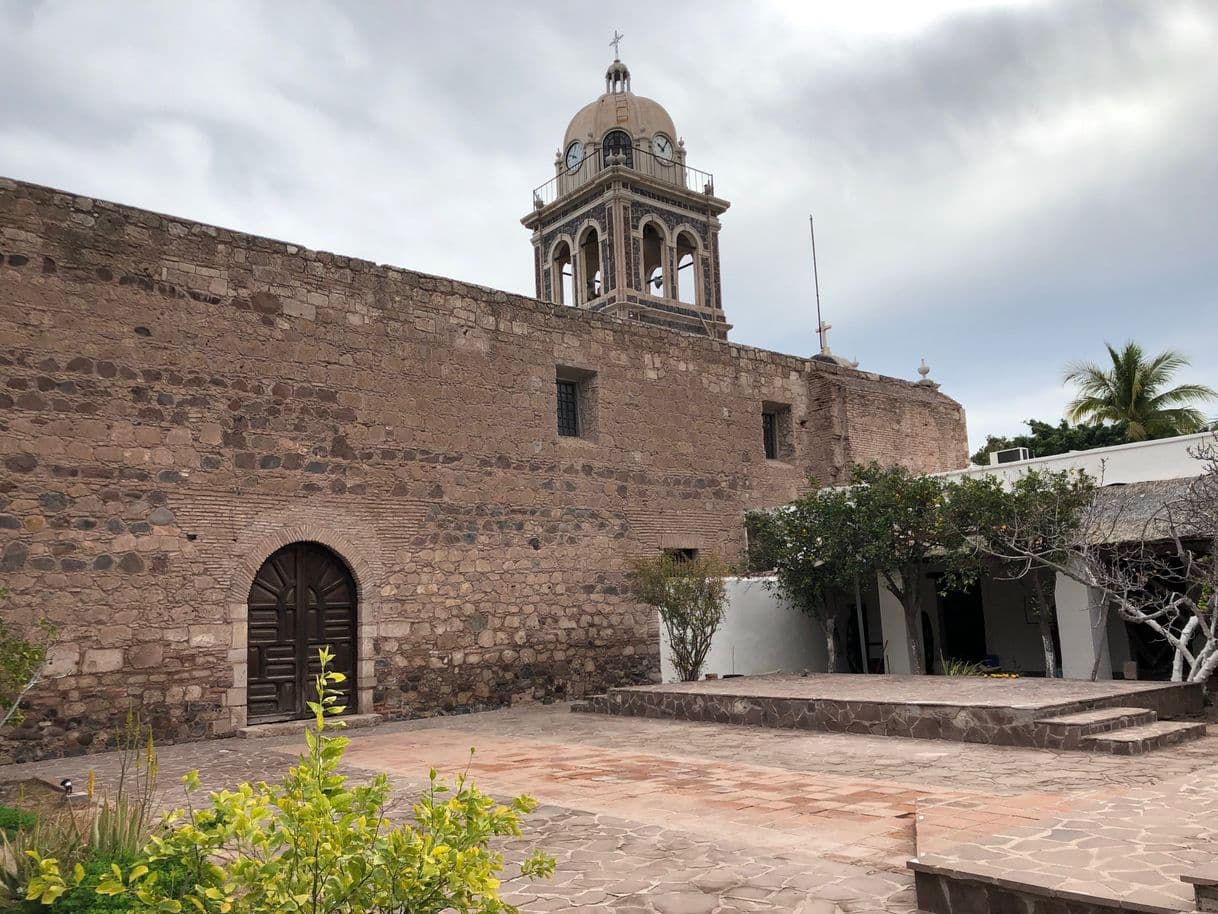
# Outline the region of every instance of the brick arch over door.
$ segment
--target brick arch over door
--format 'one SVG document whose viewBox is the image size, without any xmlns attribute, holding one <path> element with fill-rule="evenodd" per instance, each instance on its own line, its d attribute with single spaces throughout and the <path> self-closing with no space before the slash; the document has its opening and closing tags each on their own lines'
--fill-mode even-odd
<svg viewBox="0 0 1218 914">
<path fill-rule="evenodd" d="M 249 624 L 248 601 L 251 587 L 259 570 L 268 558 L 283 547 L 298 542 L 314 542 L 332 551 L 346 566 L 354 580 L 356 591 L 356 712 L 371 713 L 375 672 L 372 651 L 376 626 L 380 617 L 379 602 L 380 565 L 367 550 L 325 526 L 313 521 L 282 526 L 250 543 L 239 543 L 237 553 L 242 556 L 231 580 L 227 601 L 227 619 L 231 633 L 231 649 L 229 659 L 233 669 L 233 683 L 226 695 L 230 729 L 248 724 L 248 638 Z"/>
</svg>

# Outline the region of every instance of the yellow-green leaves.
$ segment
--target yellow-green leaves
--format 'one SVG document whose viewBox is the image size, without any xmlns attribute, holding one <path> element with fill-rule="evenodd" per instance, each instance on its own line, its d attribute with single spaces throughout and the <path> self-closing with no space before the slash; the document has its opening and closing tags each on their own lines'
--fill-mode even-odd
<svg viewBox="0 0 1218 914">
<path fill-rule="evenodd" d="M 26 900 L 37 901 L 44 905 L 50 905 L 67 891 L 68 887 L 60 872 L 58 858 L 43 858 L 33 851 L 27 851 L 27 855 L 33 859 L 39 868 L 36 875 L 32 877 L 26 888 Z"/>
<path fill-rule="evenodd" d="M 333 653 L 323 648 L 313 710 L 317 726 L 306 733 L 307 750 L 278 785 L 248 784 L 210 794 L 208 805 L 180 813 L 149 839 L 141 859 L 126 870 L 116 866 L 98 882 L 99 894 L 127 896 L 131 911 L 173 914 L 293 914 L 304 911 L 332 914 L 377 914 L 408 911 L 412 914 L 512 914 L 517 911 L 498 897 L 504 858 L 488 847 L 495 836 L 519 836 L 521 817 L 537 806 L 533 798 L 520 796 L 503 806 L 479 791 L 462 775 L 449 786 L 431 769 L 428 788 L 414 808 L 414 822 L 393 826 L 383 816 L 390 801 L 390 785 L 383 774 L 354 787 L 339 770 L 348 739 L 328 735 L 341 708 L 330 687 L 344 678 L 328 668 Z M 29 885 L 30 899 L 50 904 L 65 891 L 56 860 L 41 861 L 40 877 Z M 553 874 L 554 859 L 535 850 L 519 868 L 527 878 L 543 878 Z M 188 794 L 199 790 L 199 775 L 195 771 L 182 779 Z M 163 879 L 163 873 L 185 874 L 184 878 Z"/>
</svg>

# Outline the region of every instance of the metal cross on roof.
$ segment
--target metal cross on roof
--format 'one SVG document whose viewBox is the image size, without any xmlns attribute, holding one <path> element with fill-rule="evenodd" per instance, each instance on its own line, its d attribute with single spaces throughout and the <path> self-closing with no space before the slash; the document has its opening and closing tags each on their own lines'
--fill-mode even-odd
<svg viewBox="0 0 1218 914">
<path fill-rule="evenodd" d="M 613 40 L 609 43 L 614 49 L 615 57 L 615 61 L 620 60 L 620 50 L 619 45 L 624 35 L 615 30 Z"/>
</svg>

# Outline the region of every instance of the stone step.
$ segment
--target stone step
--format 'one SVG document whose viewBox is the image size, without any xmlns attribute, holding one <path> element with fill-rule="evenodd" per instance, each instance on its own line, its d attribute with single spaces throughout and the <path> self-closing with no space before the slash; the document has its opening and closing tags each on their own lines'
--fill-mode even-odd
<svg viewBox="0 0 1218 914">
<path fill-rule="evenodd" d="M 1123 707 L 1097 709 L 1040 719 L 1034 722 L 1041 731 L 1041 742 L 1046 748 L 1069 749 L 1079 749 L 1085 737 L 1151 723 L 1157 720 L 1156 712 L 1141 708 Z"/>
<path fill-rule="evenodd" d="M 241 738 L 266 738 L 298 735 L 303 733 L 314 724 L 313 718 L 294 720 L 250 725 L 237 730 L 236 735 Z M 357 729 L 369 727 L 382 722 L 383 717 L 380 713 L 344 715 L 339 718 L 330 718 L 329 721 L 342 720 L 345 724 L 345 729 Z"/>
<path fill-rule="evenodd" d="M 608 705 L 608 696 L 605 694 L 594 694 L 571 702 L 570 707 L 571 712 L 588 713 L 606 713 Z"/>
<path fill-rule="evenodd" d="M 1104 733 L 1095 734 L 1083 737 L 1081 747 L 1087 749 L 1119 755 L 1136 755 L 1173 745 L 1200 739 L 1206 735 L 1206 727 L 1203 723 L 1168 721 L 1155 722 Z"/>
<path fill-rule="evenodd" d="M 1213 863 L 1203 866 L 1199 866 L 1193 871 L 1185 874 L 1180 877 L 1184 882 L 1193 886 L 1195 897 L 1196 908 L 1198 912 L 1218 912 L 1218 864 Z"/>
</svg>

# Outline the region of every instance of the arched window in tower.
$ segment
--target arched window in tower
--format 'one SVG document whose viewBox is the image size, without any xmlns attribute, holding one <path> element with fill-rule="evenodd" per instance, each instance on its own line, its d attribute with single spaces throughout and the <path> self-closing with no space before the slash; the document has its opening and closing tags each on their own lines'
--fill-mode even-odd
<svg viewBox="0 0 1218 914">
<path fill-rule="evenodd" d="M 605 165 L 618 164 L 624 164 L 628 167 L 633 167 L 633 142 L 629 134 L 625 130 L 615 129 L 606 134 L 602 143 L 602 149 L 603 161 Z M 618 156 L 622 157 L 621 161 L 616 160 Z"/>
<path fill-rule="evenodd" d="M 580 244 L 580 260 L 584 291 L 582 297 L 582 301 L 588 301 L 600 297 L 603 292 L 603 279 L 600 252 L 599 232 L 594 228 L 589 227 L 586 231 Z"/>
<path fill-rule="evenodd" d="M 677 236 L 676 251 L 677 266 L 676 271 L 676 283 L 677 297 L 682 303 L 693 304 L 698 304 L 698 288 L 696 272 L 698 259 L 697 254 L 698 249 L 696 240 L 687 232 L 683 231 Z"/>
<path fill-rule="evenodd" d="M 642 236 L 643 290 L 645 294 L 661 297 L 667 296 L 663 260 L 665 239 L 653 221 L 644 226 Z"/>
<path fill-rule="evenodd" d="M 551 267 L 552 299 L 559 304 L 572 305 L 576 304 L 572 255 L 570 246 L 565 240 L 555 246 L 553 253 Z"/>
</svg>

